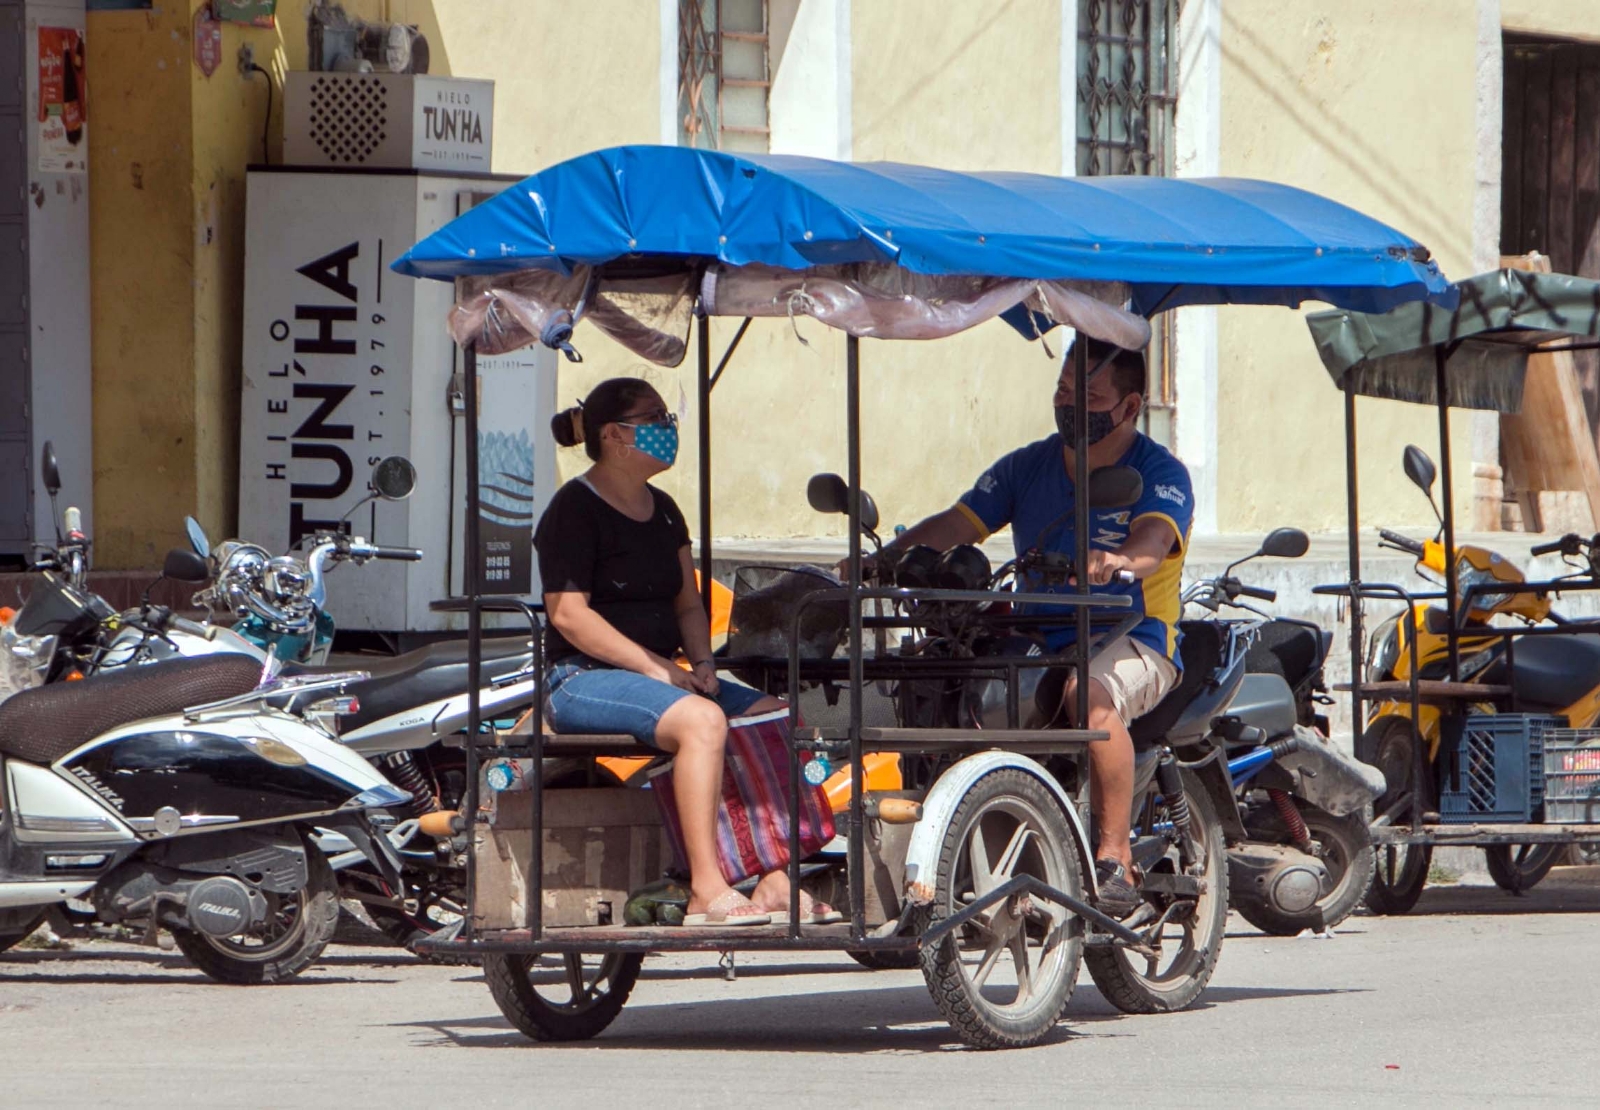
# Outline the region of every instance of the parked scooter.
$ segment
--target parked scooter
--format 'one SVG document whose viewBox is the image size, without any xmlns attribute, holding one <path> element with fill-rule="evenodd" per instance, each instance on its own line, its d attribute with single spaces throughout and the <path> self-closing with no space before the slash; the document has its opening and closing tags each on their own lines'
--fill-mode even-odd
<svg viewBox="0 0 1600 1110">
<path fill-rule="evenodd" d="M 1282 528 L 1268 535 L 1255 553 L 1228 566 L 1219 577 L 1193 583 L 1182 595 L 1183 604 L 1208 611 L 1212 618 L 1181 623 L 1186 685 L 1193 666 L 1200 681 L 1234 689 L 1233 695 L 1209 726 L 1224 745 L 1244 837 L 1230 841 L 1230 904 L 1249 922 L 1268 934 L 1293 936 L 1308 928 L 1319 933 L 1340 923 L 1362 902 L 1371 880 L 1376 858 L 1364 810 L 1382 791 L 1382 779 L 1329 744 L 1326 718 L 1316 712 L 1324 691 L 1322 670 L 1332 635 L 1311 623 L 1271 617 L 1242 598 L 1272 603 L 1276 592 L 1241 583 L 1233 571 L 1257 557 L 1298 558 L 1307 551 L 1308 537 L 1297 529 Z M 1217 616 L 1225 607 L 1249 612 L 1253 617 L 1224 619 Z"/>
<path fill-rule="evenodd" d="M 0 770 L 4 770 L 0 814 L 0 950 L 30 934 L 51 908 L 73 899 L 91 902 L 98 921 L 140 928 L 151 942 L 165 928 L 194 965 L 218 981 L 243 984 L 285 982 L 313 962 L 332 938 L 338 913 L 337 888 L 329 862 L 311 841 L 316 828 L 338 830 L 378 871 L 398 883 L 398 861 L 370 826 L 368 812 L 406 804 L 410 797 L 320 729 L 273 706 L 288 696 L 334 697 L 360 673 L 299 680 L 276 677 L 245 656 L 176 661 L 155 671 L 137 668 L 20 692 L 0 706 Z"/>
<path fill-rule="evenodd" d="M 1479 593 L 1462 616 L 1465 631 L 1456 638 L 1460 682 L 1515 686 L 1522 711 L 1565 718 L 1572 728 L 1586 728 L 1600 723 L 1600 635 L 1580 633 L 1519 637 L 1513 649 L 1515 674 L 1508 672 L 1504 638 L 1471 633 L 1504 616 L 1532 625 L 1567 621 L 1551 607 L 1548 593 Z M 1415 729 L 1408 697 L 1382 696 L 1367 702 L 1366 726 L 1358 741 L 1357 756 L 1382 771 L 1388 786 L 1376 805 L 1377 821 L 1404 823 L 1419 803 L 1425 812 L 1437 805 L 1437 777 L 1441 753 L 1441 711 L 1439 705 L 1420 704 Z M 1375 628 L 1369 640 L 1366 682 L 1408 682 L 1412 674 L 1411 641 L 1415 638 L 1419 680 L 1449 678 L 1448 612 L 1442 604 L 1418 602 Z M 1401 914 L 1413 908 L 1425 885 L 1431 861 L 1431 846 L 1395 845 L 1382 852 L 1367 903 L 1376 913 Z M 1531 888 L 1551 870 L 1567 847 L 1561 843 L 1490 846 L 1484 849 L 1488 872 L 1498 886 L 1514 894 Z M 1456 545 L 1456 577 L 1459 597 L 1473 586 L 1523 585 L 1525 576 L 1501 554 L 1473 545 Z M 1415 556 L 1417 573 L 1435 585 L 1445 580 L 1445 547 L 1439 538 L 1421 541 L 1380 529 L 1381 546 Z M 1531 548 L 1533 556 L 1561 553 L 1575 570 L 1571 578 L 1600 581 L 1600 565 L 1594 541 L 1573 535 Z M 1405 447 L 1403 472 L 1433 503 L 1434 463 L 1420 448 Z M 1418 730 L 1429 778 L 1419 785 L 1413 781 Z"/>
</svg>

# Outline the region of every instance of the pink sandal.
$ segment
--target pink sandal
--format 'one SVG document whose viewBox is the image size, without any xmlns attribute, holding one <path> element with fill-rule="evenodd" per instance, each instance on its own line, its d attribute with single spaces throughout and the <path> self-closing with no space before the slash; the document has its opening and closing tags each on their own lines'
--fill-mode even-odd
<svg viewBox="0 0 1600 1110">
<path fill-rule="evenodd" d="M 684 927 L 734 927 L 768 925 L 774 920 L 772 915 L 760 909 L 746 897 L 730 888 L 709 903 L 706 912 L 686 915 L 682 923 Z"/>
<path fill-rule="evenodd" d="M 799 900 L 800 904 L 800 925 L 821 925 L 837 923 L 843 921 L 843 914 L 825 903 L 816 902 L 807 892 L 801 891 Z M 772 924 L 785 925 L 789 924 L 790 916 L 787 907 L 778 910 L 768 911 Z"/>
</svg>

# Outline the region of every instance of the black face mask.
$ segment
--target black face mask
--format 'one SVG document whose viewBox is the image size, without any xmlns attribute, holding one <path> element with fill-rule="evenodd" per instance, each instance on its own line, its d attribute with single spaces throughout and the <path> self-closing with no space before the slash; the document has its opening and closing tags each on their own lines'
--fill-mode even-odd
<svg viewBox="0 0 1600 1110">
<path fill-rule="evenodd" d="M 1096 444 L 1113 432 L 1120 422 L 1113 419 L 1110 411 L 1098 411 L 1090 410 L 1086 413 L 1087 419 L 1087 441 L 1090 446 Z M 1073 404 L 1055 406 L 1055 418 L 1057 429 L 1070 446 L 1075 441 L 1075 428 L 1076 410 Z"/>
</svg>

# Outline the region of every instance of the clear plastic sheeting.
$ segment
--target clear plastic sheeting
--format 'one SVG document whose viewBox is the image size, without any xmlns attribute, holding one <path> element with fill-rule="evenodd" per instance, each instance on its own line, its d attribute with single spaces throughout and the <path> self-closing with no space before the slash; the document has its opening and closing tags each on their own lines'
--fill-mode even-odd
<svg viewBox="0 0 1600 1110">
<path fill-rule="evenodd" d="M 707 270 L 701 282 L 701 301 L 708 315 L 741 317 L 808 316 L 860 338 L 931 340 L 954 335 L 1020 306 L 1046 321 L 1040 332 L 1061 324 L 1124 348 L 1141 350 L 1151 338 L 1148 321 L 1120 306 L 1128 301 L 1129 289 L 1120 283 L 1054 281 L 915 273 L 894 265 L 865 263 L 792 270 L 753 265 L 736 268 L 720 266 Z"/>
<path fill-rule="evenodd" d="M 591 267 L 579 266 L 570 275 L 535 269 L 458 280 L 456 302 L 449 313 L 448 328 L 457 345 L 475 343 L 480 354 L 502 354 L 539 342 L 578 357 L 571 341 L 576 323 L 586 319 L 630 351 L 660 366 L 675 367 L 684 359 L 693 312 L 694 275 L 688 271 L 647 278 L 609 278 L 596 281 Z"/>
</svg>

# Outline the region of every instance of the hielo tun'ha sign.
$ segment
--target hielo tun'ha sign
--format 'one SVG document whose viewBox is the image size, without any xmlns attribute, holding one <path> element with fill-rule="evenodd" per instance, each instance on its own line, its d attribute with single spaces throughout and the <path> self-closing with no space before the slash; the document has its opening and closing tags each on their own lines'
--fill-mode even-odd
<svg viewBox="0 0 1600 1110">
<path fill-rule="evenodd" d="M 475 172 L 489 172 L 493 130 L 493 82 L 419 76 L 414 78 L 412 155 L 415 168 Z"/>
</svg>

